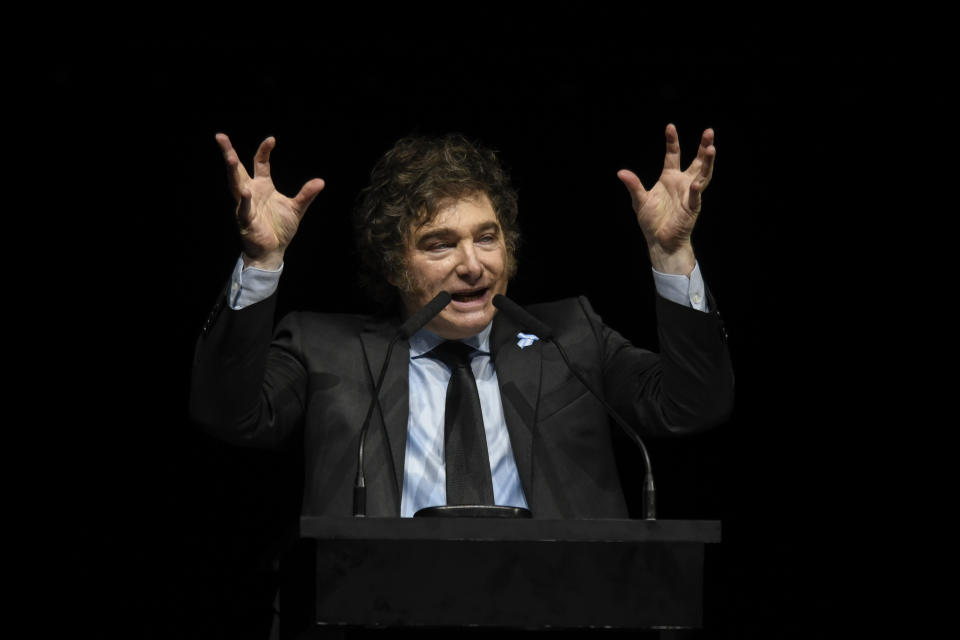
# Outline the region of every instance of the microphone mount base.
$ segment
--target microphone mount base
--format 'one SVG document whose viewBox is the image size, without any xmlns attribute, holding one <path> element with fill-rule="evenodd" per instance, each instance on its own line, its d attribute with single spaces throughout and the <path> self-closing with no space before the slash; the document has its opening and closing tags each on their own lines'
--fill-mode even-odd
<svg viewBox="0 0 960 640">
<path fill-rule="evenodd" d="M 497 518 L 508 519 L 512 518 L 527 519 L 532 518 L 532 512 L 528 509 L 519 507 L 490 505 L 442 505 L 422 508 L 415 513 L 413 517 L 453 517 L 476 518 Z"/>
</svg>

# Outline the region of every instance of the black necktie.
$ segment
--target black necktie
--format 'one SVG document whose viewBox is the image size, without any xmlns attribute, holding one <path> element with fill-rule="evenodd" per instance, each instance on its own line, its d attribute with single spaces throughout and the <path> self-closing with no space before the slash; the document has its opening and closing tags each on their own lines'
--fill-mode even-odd
<svg viewBox="0 0 960 640">
<path fill-rule="evenodd" d="M 458 341 L 447 341 L 433 349 L 428 356 L 444 363 L 452 372 L 447 388 L 445 410 L 445 453 L 447 505 L 467 505 L 494 504 L 491 474 L 479 395 L 470 362 L 474 349 Z"/>
</svg>

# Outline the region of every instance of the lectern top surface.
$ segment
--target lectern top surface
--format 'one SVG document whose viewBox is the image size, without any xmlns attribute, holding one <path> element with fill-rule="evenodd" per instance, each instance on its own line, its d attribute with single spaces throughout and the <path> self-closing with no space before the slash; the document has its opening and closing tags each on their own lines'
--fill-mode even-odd
<svg viewBox="0 0 960 640">
<path fill-rule="evenodd" d="M 609 519 L 605 520 L 512 520 L 477 518 L 387 518 L 321 517 L 301 517 L 300 537 L 318 539 L 397 540 L 411 539 L 436 540 L 470 540 L 587 542 L 592 541 L 633 542 L 678 542 L 719 543 L 721 536 L 721 522 L 706 520 L 658 520 L 654 521 Z"/>
</svg>

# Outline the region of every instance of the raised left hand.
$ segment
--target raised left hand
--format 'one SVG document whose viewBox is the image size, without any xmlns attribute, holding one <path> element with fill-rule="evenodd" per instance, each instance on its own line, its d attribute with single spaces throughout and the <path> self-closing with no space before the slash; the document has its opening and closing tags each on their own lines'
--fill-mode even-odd
<svg viewBox="0 0 960 640">
<path fill-rule="evenodd" d="M 666 151 L 663 169 L 659 179 L 652 189 L 646 190 L 639 179 L 632 171 L 624 169 L 617 174 L 630 194 L 639 225 L 647 242 L 653 267 L 660 272 L 689 274 L 696 264 L 690 237 L 701 208 L 701 195 L 711 180 L 716 152 L 713 129 L 708 129 L 703 132 L 697 156 L 684 172 L 680 167 L 680 150 L 677 129 L 672 123 L 666 126 Z"/>
</svg>

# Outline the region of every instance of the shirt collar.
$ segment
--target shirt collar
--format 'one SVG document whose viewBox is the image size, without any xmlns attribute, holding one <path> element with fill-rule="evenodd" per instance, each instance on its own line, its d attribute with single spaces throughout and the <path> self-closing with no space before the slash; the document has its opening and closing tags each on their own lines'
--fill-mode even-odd
<svg viewBox="0 0 960 640">
<path fill-rule="evenodd" d="M 433 333 L 425 328 L 423 328 L 414 334 L 409 340 L 410 352 L 410 357 L 415 358 L 423 356 L 441 343 L 445 341 L 445 339 Z M 480 332 L 473 336 L 459 340 L 462 342 L 482 353 L 489 354 L 490 334 L 492 327 L 492 321 Z"/>
</svg>

